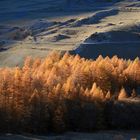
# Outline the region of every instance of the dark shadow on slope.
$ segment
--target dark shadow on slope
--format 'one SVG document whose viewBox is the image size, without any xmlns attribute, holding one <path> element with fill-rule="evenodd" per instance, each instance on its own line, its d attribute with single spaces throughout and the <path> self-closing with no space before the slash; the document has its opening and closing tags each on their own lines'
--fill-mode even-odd
<svg viewBox="0 0 140 140">
<path fill-rule="evenodd" d="M 119 43 L 123 42 L 121 43 L 126 42 L 132 42 L 133 40 L 134 44 L 136 42 L 140 42 L 140 32 L 139 34 L 140 29 L 139 29 L 140 27 L 137 27 L 137 30 L 125 30 L 127 31 L 123 30 L 115 30 L 117 31 L 113 30 L 115 31 L 103 32 L 97 33 L 97 32 L 93 34 L 85 40 L 85 43 L 93 42 L 94 43 L 111 42 L 121 42 Z"/>
<path fill-rule="evenodd" d="M 71 37 L 63 34 L 59 34 L 57 35 L 56 35 L 47 39 L 52 42 L 57 42 L 61 40 L 68 39 Z"/>
<path fill-rule="evenodd" d="M 84 44 L 80 46 L 82 47 L 75 49 L 77 50 L 71 51 L 69 52 L 72 54 L 78 54 L 82 57 L 90 59 L 95 59 L 100 55 L 104 56 L 105 58 L 106 56 L 113 57 L 115 55 L 116 55 L 121 58 L 128 59 L 135 59 L 136 57 L 140 57 L 140 43 L 122 43 L 118 44 L 110 43 L 103 43 L 101 44 Z"/>
<path fill-rule="evenodd" d="M 0 48 L 0 52 L 2 52 L 8 50 L 8 48 Z"/>
<path fill-rule="evenodd" d="M 90 9 L 98 7 L 103 7 L 112 6 L 117 3 L 121 1 L 126 1 L 124 0 L 65 0 L 65 6 L 69 7 L 68 8 L 68 9 L 76 7 L 76 6 L 80 8 L 81 9 L 85 8 L 85 10 L 87 6 L 89 9 Z"/>
<path fill-rule="evenodd" d="M 95 33 L 93 34 L 89 37 L 78 47 L 74 50 L 70 52 L 73 54 L 78 54 L 82 57 L 84 57 L 90 59 L 90 58 L 93 59 L 97 58 L 99 55 L 112 57 L 112 56 L 116 55 L 119 57 L 127 59 L 135 59 L 136 57 L 140 57 L 140 36 L 139 31 L 140 33 L 140 26 L 138 25 L 134 25 L 136 26 L 129 27 L 125 27 L 125 28 L 121 30 L 117 30 L 105 32 Z"/>
<path fill-rule="evenodd" d="M 33 18 L 34 19 L 45 18 L 49 16 L 53 16 L 53 14 L 57 15 L 57 13 L 64 12 L 73 13 L 71 12 L 80 12 L 95 11 L 101 7 L 104 8 L 110 6 L 112 6 L 118 2 L 120 1 L 116 0 L 76 0 L 45 0 L 27 1 L 22 1 L 14 0 L 14 2 L 13 4 L 13 0 L 9 1 L 10 0 L 1 0 L 0 3 L 0 9 L 2 9 L 0 12 L 0 21 L 3 22 L 1 21 L 5 22 L 13 20 L 13 21 L 22 19 L 29 19 Z M 10 8 L 11 6 L 12 4 L 12 9 Z M 64 14 L 66 13 L 62 13 Z M 6 16 L 3 16 L 4 15 Z"/>
<path fill-rule="evenodd" d="M 96 24 L 100 22 L 103 18 L 105 18 L 109 16 L 117 15 L 119 11 L 118 9 L 112 9 L 110 10 L 104 10 L 96 13 L 92 16 L 87 18 L 84 18 L 75 22 L 72 26 L 74 27 L 78 27 L 84 25 L 93 24 L 97 23 Z"/>
</svg>

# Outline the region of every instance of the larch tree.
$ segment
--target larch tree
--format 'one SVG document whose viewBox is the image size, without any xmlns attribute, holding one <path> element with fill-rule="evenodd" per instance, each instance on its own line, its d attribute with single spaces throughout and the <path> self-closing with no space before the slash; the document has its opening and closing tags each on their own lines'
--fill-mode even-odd
<svg viewBox="0 0 140 140">
<path fill-rule="evenodd" d="M 124 88 L 123 87 L 120 91 L 119 95 L 118 96 L 118 100 L 123 100 L 127 98 L 128 97 L 126 92 Z"/>
<path fill-rule="evenodd" d="M 105 97 L 107 100 L 110 99 L 111 99 L 111 95 L 110 91 L 108 91 Z"/>
<path fill-rule="evenodd" d="M 136 89 L 133 89 L 131 95 L 132 98 L 135 98 L 137 95 L 136 91 L 134 90 Z"/>
</svg>

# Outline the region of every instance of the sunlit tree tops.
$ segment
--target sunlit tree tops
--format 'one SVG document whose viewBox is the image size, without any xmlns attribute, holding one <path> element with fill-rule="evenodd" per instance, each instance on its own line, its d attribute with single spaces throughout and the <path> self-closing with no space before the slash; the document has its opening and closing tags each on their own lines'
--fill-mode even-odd
<svg viewBox="0 0 140 140">
<path fill-rule="evenodd" d="M 54 52 L 44 59 L 37 58 L 33 60 L 31 57 L 27 57 L 24 63 L 23 67 L 7 68 L 1 68 L 0 71 L 1 75 L 0 76 L 0 95 L 6 94 L 10 95 L 16 94 L 27 95 L 28 99 L 32 100 L 38 97 L 42 93 L 48 95 L 59 95 L 69 98 L 74 98 L 78 97 L 83 98 L 92 98 L 109 99 L 117 95 L 119 100 L 130 97 L 131 96 L 136 98 L 140 83 L 140 61 L 138 57 L 133 61 L 120 59 L 116 56 L 112 57 L 113 58 L 99 56 L 96 60 L 87 60 L 77 55 L 73 56 L 67 53 L 66 52 L 63 56 L 56 52 Z"/>
</svg>

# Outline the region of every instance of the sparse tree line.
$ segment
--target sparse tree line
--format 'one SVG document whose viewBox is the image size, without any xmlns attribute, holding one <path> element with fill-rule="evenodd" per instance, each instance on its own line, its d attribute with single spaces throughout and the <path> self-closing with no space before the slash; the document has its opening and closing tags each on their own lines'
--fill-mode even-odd
<svg viewBox="0 0 140 140">
<path fill-rule="evenodd" d="M 77 131 L 87 131 L 91 132 L 95 130 L 106 129 L 140 129 L 140 103 L 139 99 L 140 85 L 140 62 L 139 57 L 132 61 L 133 60 L 126 60 L 120 59 L 116 56 L 112 57 L 113 58 L 99 56 L 96 60 L 87 60 L 78 56 L 79 55 L 73 56 L 67 53 L 62 56 L 55 51 L 44 59 L 37 58 L 33 59 L 29 57 L 26 59 L 22 68 L 18 67 L 10 68 L 0 68 L 0 132 L 14 132 L 45 133 L 54 132 Z"/>
</svg>

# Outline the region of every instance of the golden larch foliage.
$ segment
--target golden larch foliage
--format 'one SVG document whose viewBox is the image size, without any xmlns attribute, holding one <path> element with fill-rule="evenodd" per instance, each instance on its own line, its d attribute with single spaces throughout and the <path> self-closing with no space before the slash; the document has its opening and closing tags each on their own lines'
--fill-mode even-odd
<svg viewBox="0 0 140 140">
<path fill-rule="evenodd" d="M 118 98 L 118 100 L 123 100 L 127 98 L 128 97 L 126 92 L 124 88 L 123 87 L 120 91 Z"/>
</svg>

